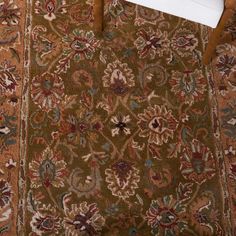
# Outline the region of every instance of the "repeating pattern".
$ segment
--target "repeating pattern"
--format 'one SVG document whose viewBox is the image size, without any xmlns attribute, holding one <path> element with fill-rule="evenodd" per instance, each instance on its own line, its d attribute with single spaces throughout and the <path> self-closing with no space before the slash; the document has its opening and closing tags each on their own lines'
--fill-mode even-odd
<svg viewBox="0 0 236 236">
<path fill-rule="evenodd" d="M 207 28 L 194 23 L 120 0 L 108 0 L 105 7 L 106 25 L 103 35 L 99 37 L 93 30 L 93 0 L 53 0 L 29 1 L 0 0 L 0 53 L 5 56 L 0 58 L 0 123 L 0 160 L 0 233 L 8 235 L 64 235 L 68 236 L 87 235 L 117 236 L 124 235 L 138 236 L 145 235 L 235 235 L 234 193 L 236 168 L 235 159 L 235 80 L 236 60 L 235 43 L 220 45 L 212 65 L 208 67 L 201 66 L 201 59 L 208 36 Z M 226 28 L 225 40 L 235 39 L 235 18 Z"/>
<path fill-rule="evenodd" d="M 23 53 L 23 47 L 21 43 L 23 39 L 24 21 L 24 3 L 20 1 L 6 0 L 1 0 L 0 3 L 0 82 L 0 233 L 6 235 L 16 235 L 17 226 L 16 225 L 17 219 L 19 191 L 18 186 L 18 176 L 20 160 L 19 159 L 19 140 L 20 116 L 21 94 L 23 74 L 23 59 L 21 56 Z"/>
<path fill-rule="evenodd" d="M 27 220 L 30 224 L 26 229 L 27 234 L 34 235 L 56 234 L 71 235 L 206 235 L 225 235 L 227 230 L 224 226 L 224 215 L 221 211 L 224 196 L 215 192 L 220 184 L 220 176 L 217 170 L 214 142 L 207 89 L 208 85 L 206 69 L 199 65 L 206 32 L 204 27 L 171 17 L 121 1 L 109 1 L 106 6 L 107 24 L 103 37 L 99 38 L 88 25 L 92 20 L 91 12 L 92 2 L 47 1 L 43 4 L 36 1 L 33 8 L 35 13 L 32 23 L 32 41 L 30 81 L 29 133 L 28 176 L 30 180 L 27 185 Z M 75 16 L 78 11 L 84 20 L 76 19 Z M 155 18 L 157 23 L 153 24 Z"/>
<path fill-rule="evenodd" d="M 225 158 L 224 159 L 226 166 L 226 173 L 228 181 L 229 195 L 230 203 L 231 203 L 230 207 L 232 210 L 232 222 L 234 231 L 235 233 L 235 211 L 233 210 L 235 207 L 235 201 L 236 197 L 234 189 L 235 189 L 235 161 L 236 153 L 235 149 L 236 147 L 235 143 L 236 138 L 235 134 L 235 108 L 236 110 L 235 101 L 235 95 L 236 65 L 236 47 L 235 40 L 236 30 L 235 26 L 236 20 L 236 14 L 234 14 L 233 18 L 226 28 L 225 33 L 225 39 L 221 45 L 217 49 L 217 56 L 213 62 L 215 82 L 216 93 L 215 94 L 217 97 L 219 106 L 218 109 L 219 109 L 218 113 L 220 122 L 221 130 L 221 136 L 222 146 L 224 153 Z M 228 42 L 230 38 L 230 45 Z"/>
</svg>

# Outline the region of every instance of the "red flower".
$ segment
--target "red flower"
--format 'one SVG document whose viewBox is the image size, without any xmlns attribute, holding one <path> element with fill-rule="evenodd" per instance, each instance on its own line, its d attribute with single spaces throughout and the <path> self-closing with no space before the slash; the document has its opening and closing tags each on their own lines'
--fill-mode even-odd
<svg viewBox="0 0 236 236">
<path fill-rule="evenodd" d="M 64 160 L 62 158 L 61 153 L 57 152 L 53 152 L 49 147 L 44 150 L 42 154 L 37 155 L 35 159 L 29 164 L 29 173 L 31 181 L 31 187 L 33 188 L 37 188 L 43 186 L 48 187 L 53 186 L 57 188 L 65 186 L 64 185 L 65 178 L 67 175 L 66 164 Z"/>
<path fill-rule="evenodd" d="M 185 147 L 184 150 L 183 154 L 180 158 L 181 166 L 180 165 L 180 170 L 183 176 L 187 179 L 191 181 L 193 181 L 199 184 L 201 184 L 207 180 L 212 178 L 215 174 L 216 170 L 215 169 L 215 163 L 213 155 L 209 148 L 205 146 L 199 141 L 195 139 L 190 143 L 190 145 Z"/>
</svg>

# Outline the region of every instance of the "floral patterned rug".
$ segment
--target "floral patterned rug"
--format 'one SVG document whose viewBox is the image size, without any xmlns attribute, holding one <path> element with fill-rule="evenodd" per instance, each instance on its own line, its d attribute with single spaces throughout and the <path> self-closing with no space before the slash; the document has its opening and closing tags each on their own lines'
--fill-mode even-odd
<svg viewBox="0 0 236 236">
<path fill-rule="evenodd" d="M 236 167 L 236 42 L 221 44 L 211 65 L 206 67 L 201 64 L 202 54 L 208 40 L 208 28 L 194 23 L 120 0 L 107 0 L 105 8 L 105 29 L 102 36 L 93 31 L 93 5 L 91 0 L 38 0 L 34 1 L 0 0 L 0 123 L 0 190 L 0 235 L 22 235 L 109 236 L 157 236 L 236 235 L 235 191 Z M 236 37 L 236 15 L 225 29 L 225 42 Z"/>
</svg>

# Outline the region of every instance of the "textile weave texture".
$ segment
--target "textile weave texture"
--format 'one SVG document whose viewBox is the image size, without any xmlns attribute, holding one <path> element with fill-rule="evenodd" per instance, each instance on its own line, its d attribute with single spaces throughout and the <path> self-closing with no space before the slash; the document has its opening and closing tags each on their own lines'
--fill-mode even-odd
<svg viewBox="0 0 236 236">
<path fill-rule="evenodd" d="M 41 236 L 47 235 L 84 236 L 176 236 L 211 236 L 236 235 L 236 188 L 236 48 L 236 14 L 226 27 L 223 41 L 217 48 L 215 57 L 209 66 L 203 66 L 201 60 L 211 30 L 205 26 L 126 2 L 122 0 L 107 0 L 105 6 L 105 29 L 102 36 L 93 31 L 93 0 L 88 0 L 0 0 L 0 191 L 0 235 Z"/>
</svg>

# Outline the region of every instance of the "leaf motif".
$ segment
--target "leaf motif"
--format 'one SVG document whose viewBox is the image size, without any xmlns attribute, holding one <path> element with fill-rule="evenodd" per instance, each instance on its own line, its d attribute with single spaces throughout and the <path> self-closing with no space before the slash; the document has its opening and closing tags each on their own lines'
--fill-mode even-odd
<svg viewBox="0 0 236 236">
<path fill-rule="evenodd" d="M 9 231 L 10 229 L 10 224 L 6 224 L 8 225 L 3 225 L 5 226 L 0 227 L 0 234 L 4 234 L 4 233 Z"/>
<path fill-rule="evenodd" d="M 78 96 L 76 95 L 72 95 L 70 96 L 66 95 L 64 100 L 63 103 L 65 109 L 71 109 L 74 107 L 72 106 L 76 104 L 76 100 Z"/>
<path fill-rule="evenodd" d="M 192 193 L 192 191 L 193 183 L 183 183 L 185 184 L 180 183 L 177 189 L 177 194 L 179 202 L 180 201 L 184 201 L 190 198 L 190 196 Z"/>
<path fill-rule="evenodd" d="M 178 154 L 179 153 L 180 153 L 182 148 L 181 143 L 177 142 L 178 143 L 170 144 L 168 148 L 168 154 L 169 152 L 168 157 L 169 158 L 177 158 Z"/>
<path fill-rule="evenodd" d="M 162 160 L 161 159 L 161 157 L 160 148 L 155 145 L 151 144 L 149 145 L 149 149 L 154 159 Z"/>
<path fill-rule="evenodd" d="M 104 64 L 106 64 L 106 62 L 107 56 L 103 54 L 103 53 L 101 50 L 99 57 L 100 61 Z"/>
<path fill-rule="evenodd" d="M 135 150 L 132 146 L 131 143 L 130 143 L 127 148 L 128 148 L 128 150 L 130 158 L 134 159 L 135 161 L 138 157 Z"/>
<path fill-rule="evenodd" d="M 62 193 L 57 195 L 56 197 L 56 201 L 61 209 L 63 209 L 63 201 L 64 197 L 68 196 L 70 194 L 68 192 L 64 192 Z"/>
<path fill-rule="evenodd" d="M 20 63 L 20 57 L 18 51 L 13 48 L 9 48 L 11 52 L 13 58 L 16 58 L 17 62 Z"/>
<path fill-rule="evenodd" d="M 33 212 L 37 211 L 37 202 L 35 201 L 31 191 L 28 193 L 27 202 L 27 210 L 32 213 L 35 213 Z"/>
<path fill-rule="evenodd" d="M 56 66 L 56 70 L 54 72 L 58 74 L 62 73 L 66 73 L 67 71 L 70 67 L 70 55 L 66 57 L 59 60 L 59 65 Z"/>
</svg>

